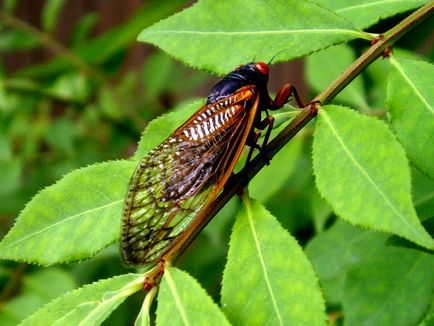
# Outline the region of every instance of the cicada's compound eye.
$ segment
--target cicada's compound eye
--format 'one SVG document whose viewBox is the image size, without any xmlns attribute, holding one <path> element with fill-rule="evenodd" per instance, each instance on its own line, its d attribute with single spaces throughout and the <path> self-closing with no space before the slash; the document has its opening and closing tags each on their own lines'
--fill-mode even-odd
<svg viewBox="0 0 434 326">
<path fill-rule="evenodd" d="M 266 63 L 262 62 L 258 62 L 255 64 L 255 68 L 260 72 L 265 75 L 268 75 L 269 73 L 269 67 Z"/>
</svg>

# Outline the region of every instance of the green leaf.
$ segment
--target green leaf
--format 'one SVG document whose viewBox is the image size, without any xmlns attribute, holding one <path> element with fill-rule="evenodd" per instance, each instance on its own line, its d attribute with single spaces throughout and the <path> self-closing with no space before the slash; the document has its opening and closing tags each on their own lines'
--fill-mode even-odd
<svg viewBox="0 0 434 326">
<path fill-rule="evenodd" d="M 434 260 L 431 255 L 412 250 L 388 248 L 388 250 L 380 251 L 372 261 L 366 262 L 358 268 L 350 271 L 347 276 L 343 300 L 343 306 L 345 314 L 345 321 L 347 325 L 415 325 L 422 319 L 430 305 L 434 286 L 433 272 L 434 268 Z"/>
<path fill-rule="evenodd" d="M 299 158 L 301 153 L 303 142 L 303 137 L 296 137 L 289 142 L 278 154 L 274 156 L 269 166 L 261 170 L 249 184 L 250 196 L 261 202 L 264 202 L 279 191 L 295 170 L 297 161 Z M 269 181 L 273 179 L 273 183 Z M 276 176 L 280 176 L 277 179 Z"/>
<path fill-rule="evenodd" d="M 354 51 L 350 46 L 343 44 L 342 45 L 334 46 L 313 54 L 307 58 L 307 77 L 310 84 L 315 91 L 319 92 L 329 85 L 332 80 L 336 79 L 356 58 Z M 343 91 L 336 96 L 334 101 L 342 102 L 353 106 L 363 111 L 369 111 L 369 106 L 366 100 L 365 90 L 361 76 L 358 76 L 355 80 L 350 83 Z"/>
<path fill-rule="evenodd" d="M 158 298 L 157 318 L 156 325 L 229 325 L 225 316 L 204 289 L 200 286 L 198 282 L 187 273 L 173 267 L 169 267 L 165 271 L 160 287 Z"/>
<path fill-rule="evenodd" d="M 351 225 L 342 220 L 337 220 L 331 227 L 321 234 L 313 238 L 306 247 L 306 252 L 321 280 L 330 280 L 337 277 L 358 266 L 368 259 L 377 255 L 384 249 L 384 245 L 387 235 L 365 230 Z"/>
<path fill-rule="evenodd" d="M 73 31 L 71 38 L 71 45 L 72 47 L 76 47 L 80 46 L 84 41 L 85 43 L 85 38 L 89 35 L 95 26 L 98 21 L 98 14 L 95 12 L 91 12 L 81 17 L 80 18 Z"/>
<path fill-rule="evenodd" d="M 322 108 L 319 112 L 313 143 L 313 163 L 317 186 L 323 197 L 327 200 L 338 215 L 349 222 L 376 230 L 394 233 L 429 249 L 434 248 L 434 241 L 422 227 L 412 204 L 411 197 L 411 182 L 408 164 L 405 154 L 400 145 L 384 123 L 375 118 L 366 116 L 342 107 L 330 105 Z"/>
<path fill-rule="evenodd" d="M 391 58 L 392 70 L 389 76 L 387 99 L 386 104 L 389 114 L 389 119 L 393 128 L 406 151 L 408 156 L 415 166 L 434 180 L 434 148 L 433 144 L 434 126 L 434 90 L 432 86 L 432 78 L 434 74 L 434 66 L 426 62 Z"/>
<path fill-rule="evenodd" d="M 390 318 L 394 314 L 399 315 L 402 319 L 419 317 L 425 313 L 429 304 L 434 280 L 429 274 L 433 269 L 432 265 L 434 261 L 425 254 L 417 251 L 387 246 L 385 242 L 387 235 L 354 227 L 340 219 L 326 231 L 313 239 L 306 247 L 306 252 L 321 280 L 321 284 L 327 297 L 339 291 L 341 299 L 337 303 L 344 302 L 344 314 L 347 325 L 393 325 L 397 324 L 410 325 L 417 324 L 413 322 L 399 322 L 387 321 L 382 318 Z M 352 318 L 365 316 L 365 320 L 347 320 L 348 313 Z M 370 315 L 380 319 L 375 322 L 367 322 Z M 412 286 L 414 293 L 409 296 L 407 292 Z M 337 284 L 335 280 L 343 280 L 342 284 Z M 407 314 L 406 318 L 399 314 Z"/>
<path fill-rule="evenodd" d="M 151 307 L 152 302 L 156 294 L 158 289 L 157 287 L 153 287 L 150 291 L 148 291 L 144 300 L 140 311 L 135 321 L 135 322 L 134 326 L 147 326 L 151 324 L 151 319 L 149 313 L 149 311 Z"/>
<path fill-rule="evenodd" d="M 182 103 L 172 111 L 161 116 L 151 121 L 147 127 L 143 132 L 136 151 L 133 158 L 134 161 L 139 161 L 152 149 L 158 145 L 174 132 L 176 128 L 180 126 L 184 122 L 196 111 L 204 104 L 203 100 L 186 103 Z"/>
<path fill-rule="evenodd" d="M 45 3 L 42 13 L 42 18 L 41 16 L 43 29 L 48 32 L 52 32 L 55 27 L 56 27 L 59 15 L 65 2 L 64 0 L 47 0 Z"/>
<path fill-rule="evenodd" d="M 384 19 L 420 6 L 426 3 L 426 0 L 405 0 L 401 1 L 379 0 L 374 1 L 370 0 L 348 0 L 344 1 L 334 0 L 316 0 L 317 3 L 326 7 L 333 11 L 337 14 L 349 20 L 359 28 L 363 29 L 377 23 L 380 19 Z"/>
<path fill-rule="evenodd" d="M 238 215 L 231 237 L 227 264 L 225 268 L 222 285 L 222 306 L 231 323 L 239 325 L 271 325 L 280 324 L 324 325 L 326 321 L 324 302 L 322 297 L 317 278 L 307 258 L 295 240 L 276 220 L 268 211 L 257 202 L 244 197 L 244 206 Z"/>
<path fill-rule="evenodd" d="M 277 58 L 277 62 L 296 58 L 329 46 L 358 38 L 366 38 L 366 35 L 356 29 L 346 20 L 312 2 L 304 1 L 294 1 L 288 2 L 273 0 L 266 3 L 259 0 L 245 1 L 241 0 L 225 1 L 201 0 L 193 6 L 162 21 L 142 31 L 138 39 L 144 42 L 150 42 L 189 65 L 222 74 L 227 72 L 239 64 L 251 61 L 254 56 L 256 60 L 268 61 L 277 53 L 282 52 Z"/>
<path fill-rule="evenodd" d="M 15 225 L 0 243 L 0 258 L 36 263 L 46 265 L 88 258 L 109 244 L 117 240 L 119 235 L 121 216 L 121 211 L 128 181 L 135 164 L 128 161 L 114 161 L 105 163 L 97 164 L 71 172 L 55 184 L 44 189 L 29 202 L 18 218 Z"/>
<path fill-rule="evenodd" d="M 23 321 L 22 325 L 79 325 L 97 325 L 107 318 L 110 313 L 129 296 L 142 289 L 145 275 L 139 274 L 126 274 L 103 280 L 94 283 L 75 290 L 64 295 L 51 302 Z"/>
<path fill-rule="evenodd" d="M 422 221 L 432 217 L 434 210 L 434 181 L 421 173 L 418 170 L 414 169 L 412 171 L 412 183 L 413 187 L 412 192 L 413 201 L 419 217 Z"/>
</svg>

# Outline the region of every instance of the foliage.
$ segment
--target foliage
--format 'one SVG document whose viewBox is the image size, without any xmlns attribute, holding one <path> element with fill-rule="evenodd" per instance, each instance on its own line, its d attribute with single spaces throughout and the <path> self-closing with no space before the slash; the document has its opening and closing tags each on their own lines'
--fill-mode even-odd
<svg viewBox="0 0 434 326">
<path fill-rule="evenodd" d="M 94 12 L 80 18 L 66 47 L 56 43 L 54 34 L 66 1 L 46 1 L 41 18 L 41 31 L 21 21 L 14 15 L 15 1 L 4 1 L 0 26 L 0 48 L 5 54 L 46 47 L 56 53 L 51 60 L 9 73 L 0 65 L 0 160 L 2 233 L 6 233 L 12 216 L 21 214 L 0 243 L 0 257 L 20 263 L 5 261 L 0 263 L 0 324 L 70 323 L 74 324 L 128 324 L 145 325 L 156 319 L 157 324 L 325 324 L 327 320 L 340 324 L 428 324 L 433 318 L 434 261 L 433 178 L 434 154 L 430 141 L 434 133 L 432 64 L 421 60 L 413 51 L 425 41 L 424 34 L 430 24 L 423 24 L 400 43 L 407 51 L 397 48 L 388 60 L 377 60 L 335 98 L 334 104 L 321 106 L 317 119 L 294 138 L 250 184 L 248 194 L 229 203 L 192 244 L 177 266 L 167 268 L 157 294 L 155 288 L 143 295 L 143 282 L 150 271 L 130 275 L 121 265 L 116 242 L 119 238 L 122 205 L 130 175 L 141 157 L 163 140 L 204 102 L 190 99 L 148 124 L 131 159 L 120 159 L 132 153 L 131 146 L 139 137 L 143 125 L 165 110 L 168 98 L 170 103 L 209 78 L 206 74 L 187 69 L 160 52 L 153 53 L 139 71 L 123 71 L 126 48 L 140 32 L 139 40 L 154 44 L 188 66 L 223 74 L 237 65 L 253 59 L 267 61 L 277 53 L 276 62 L 307 56 L 307 79 L 316 95 L 370 45 L 368 40 L 402 20 L 404 12 L 422 5 L 424 1 L 409 0 L 386 6 L 386 1 L 266 1 L 202 1 L 178 13 L 182 1 L 156 1 L 141 7 L 129 21 L 95 37 L 91 35 L 99 16 Z M 41 268 L 27 263 L 46 266 L 68 262 L 64 267 Z M 156 294 L 158 303 L 155 319 L 153 301 Z M 220 305 L 215 304 L 221 290 Z"/>
</svg>

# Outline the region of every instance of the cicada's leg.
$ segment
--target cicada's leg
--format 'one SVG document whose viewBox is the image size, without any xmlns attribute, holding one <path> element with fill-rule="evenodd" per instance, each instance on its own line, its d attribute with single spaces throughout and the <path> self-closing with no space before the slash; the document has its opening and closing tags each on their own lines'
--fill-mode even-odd
<svg viewBox="0 0 434 326">
<path fill-rule="evenodd" d="M 246 164 L 248 164 L 251 160 L 252 155 L 255 149 L 261 150 L 261 148 L 258 144 L 258 141 L 261 134 L 261 131 L 253 131 L 249 136 L 246 143 L 250 147 L 246 160 Z"/>
<path fill-rule="evenodd" d="M 276 110 L 282 107 L 288 102 L 290 97 L 293 96 L 299 108 L 301 108 L 305 107 L 305 106 L 300 99 L 296 89 L 292 84 L 286 83 L 278 92 L 274 100 L 272 100 L 269 109 L 272 110 Z"/>
<path fill-rule="evenodd" d="M 264 149 L 268 142 L 274 122 L 274 117 L 273 117 L 267 113 L 267 116 L 254 127 L 259 130 L 253 131 L 247 140 L 247 143 L 250 147 L 250 149 L 245 163 L 249 163 L 251 159 L 254 150 L 257 149 L 263 154 L 268 166 L 269 165 L 269 161 L 268 157 L 263 153 L 265 153 Z M 265 132 L 264 140 L 261 146 L 258 145 L 258 141 L 261 135 L 262 134 L 260 130 L 263 130 L 266 129 L 266 134 Z"/>
</svg>

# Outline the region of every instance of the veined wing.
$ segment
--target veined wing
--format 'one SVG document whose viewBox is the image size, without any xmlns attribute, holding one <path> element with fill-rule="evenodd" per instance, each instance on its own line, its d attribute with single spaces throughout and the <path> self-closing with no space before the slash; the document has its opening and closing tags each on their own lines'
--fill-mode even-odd
<svg viewBox="0 0 434 326">
<path fill-rule="evenodd" d="M 166 140 L 146 155 L 141 161 L 131 179 L 127 197 L 125 201 L 122 232 L 122 252 L 125 261 L 130 264 L 148 264 L 156 261 L 166 252 L 206 206 L 220 191 L 231 173 L 245 143 L 256 113 L 258 99 L 253 87 L 235 93 L 231 96 L 213 104 L 204 106 L 180 127 Z"/>
</svg>

